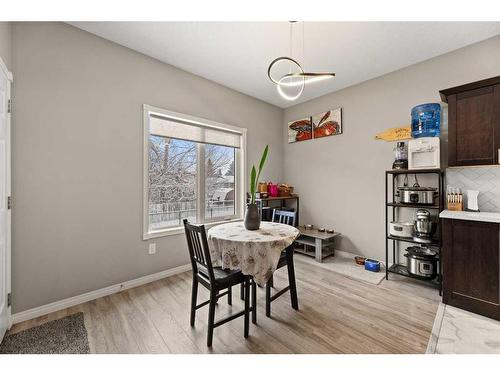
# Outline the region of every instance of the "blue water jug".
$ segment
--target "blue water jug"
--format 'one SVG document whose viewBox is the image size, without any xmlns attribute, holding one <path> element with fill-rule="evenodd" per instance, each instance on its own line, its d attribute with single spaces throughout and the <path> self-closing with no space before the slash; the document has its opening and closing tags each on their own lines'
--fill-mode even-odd
<svg viewBox="0 0 500 375">
<path fill-rule="evenodd" d="M 439 103 L 426 103 L 414 107 L 411 111 L 411 122 L 412 136 L 413 138 L 426 137 L 435 137 L 440 135 L 441 111 L 441 107 Z"/>
</svg>

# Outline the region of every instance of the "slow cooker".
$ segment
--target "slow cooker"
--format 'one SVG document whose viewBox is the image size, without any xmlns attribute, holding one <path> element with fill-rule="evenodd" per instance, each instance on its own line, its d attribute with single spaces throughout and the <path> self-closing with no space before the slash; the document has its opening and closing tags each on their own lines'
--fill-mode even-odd
<svg viewBox="0 0 500 375">
<path fill-rule="evenodd" d="M 432 279 L 436 277 L 437 273 L 437 253 L 434 251 L 424 246 L 413 246 L 406 249 L 407 253 L 405 255 L 407 262 L 407 269 L 410 274 L 417 277 L 427 279 Z"/>
</svg>

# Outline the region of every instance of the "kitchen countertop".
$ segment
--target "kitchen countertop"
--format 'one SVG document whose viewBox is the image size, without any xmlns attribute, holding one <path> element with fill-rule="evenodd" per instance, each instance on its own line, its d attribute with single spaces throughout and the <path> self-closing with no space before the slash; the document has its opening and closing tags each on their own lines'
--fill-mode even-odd
<svg viewBox="0 0 500 375">
<path fill-rule="evenodd" d="M 500 213 L 492 212 L 482 212 L 460 211 L 456 211 L 444 210 L 439 214 L 439 218 L 475 221 L 485 222 L 500 223 Z"/>
</svg>

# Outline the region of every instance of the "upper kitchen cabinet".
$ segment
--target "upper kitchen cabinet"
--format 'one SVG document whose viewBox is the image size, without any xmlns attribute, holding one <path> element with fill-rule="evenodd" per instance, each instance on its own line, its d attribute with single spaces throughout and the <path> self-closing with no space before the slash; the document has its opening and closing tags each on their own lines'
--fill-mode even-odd
<svg viewBox="0 0 500 375">
<path fill-rule="evenodd" d="M 498 155 L 500 147 L 500 76 L 496 77 L 447 89 L 440 91 L 441 99 L 448 104 L 448 166 L 490 165 L 498 163 Z"/>
</svg>

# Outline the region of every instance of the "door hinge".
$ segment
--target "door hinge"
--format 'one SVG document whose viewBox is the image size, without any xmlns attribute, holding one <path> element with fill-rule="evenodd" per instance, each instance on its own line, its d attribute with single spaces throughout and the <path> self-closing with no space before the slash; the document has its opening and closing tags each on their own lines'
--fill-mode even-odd
<svg viewBox="0 0 500 375">
<path fill-rule="evenodd" d="M 7 306 L 11 306 L 12 302 L 12 295 L 13 294 L 9 293 L 7 295 Z"/>
<path fill-rule="evenodd" d="M 10 99 L 8 99 L 8 104 L 7 113 L 12 113 L 12 100 Z"/>
<path fill-rule="evenodd" d="M 11 196 L 8 196 L 7 201 L 7 208 L 9 211 L 12 207 L 12 200 Z"/>
</svg>

